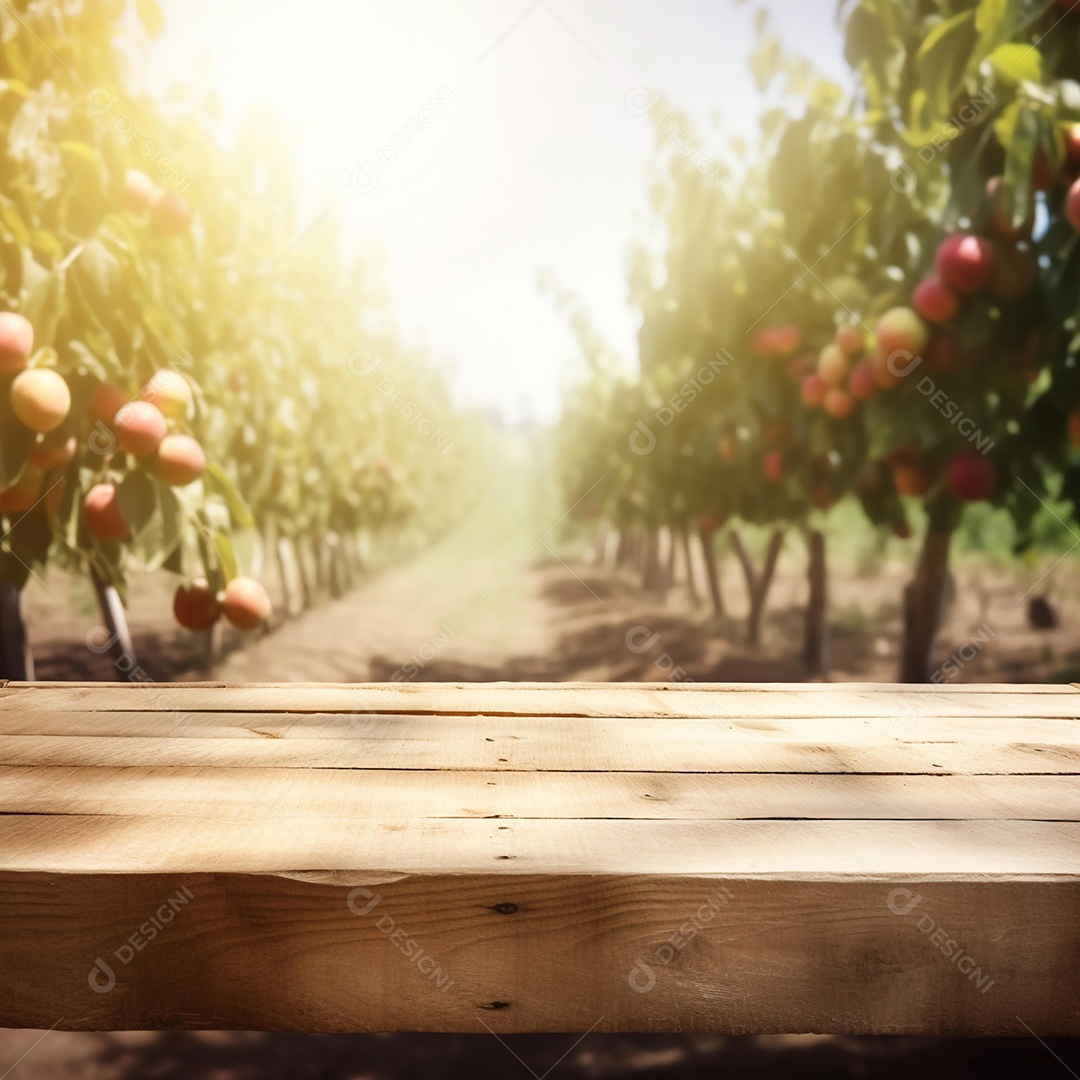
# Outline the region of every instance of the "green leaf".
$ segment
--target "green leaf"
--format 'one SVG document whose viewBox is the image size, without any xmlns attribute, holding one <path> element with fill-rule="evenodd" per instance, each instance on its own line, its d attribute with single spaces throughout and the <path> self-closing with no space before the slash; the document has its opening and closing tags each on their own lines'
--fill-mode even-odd
<svg viewBox="0 0 1080 1080">
<path fill-rule="evenodd" d="M 1032 200 L 1032 179 L 1035 157 L 1040 138 L 1040 116 L 1035 112 L 1015 101 L 1016 111 L 1010 106 L 1005 113 L 1011 113 L 1010 122 L 999 130 L 995 124 L 995 133 L 1000 137 L 1002 132 L 1008 129 L 1007 139 L 1001 141 L 1006 153 L 1004 180 L 1007 189 L 1012 192 L 1012 223 L 1018 226 L 1027 218 Z"/>
<path fill-rule="evenodd" d="M 158 504 L 157 491 L 154 481 L 144 472 L 130 472 L 117 488 L 118 503 L 121 514 L 135 533 L 141 532 L 149 523 L 153 517 Z"/>
<path fill-rule="evenodd" d="M 92 304 L 95 300 L 107 310 L 116 304 L 123 286 L 121 267 L 117 259 L 100 240 L 95 239 L 88 242 L 80 256 L 69 268 L 68 273 L 74 275 L 97 295 L 88 297 Z"/>
<path fill-rule="evenodd" d="M 994 51 L 995 47 L 1009 39 L 1022 20 L 1022 16 L 1020 0 L 979 0 L 975 15 L 975 23 L 978 39 L 973 49 L 970 70 L 973 71 L 987 55 Z"/>
<path fill-rule="evenodd" d="M 67 350 L 74 354 L 81 370 L 92 375 L 100 381 L 107 381 L 109 377 L 105 367 L 97 357 L 83 342 L 73 340 L 66 343 Z"/>
<path fill-rule="evenodd" d="M 162 563 L 162 568 L 171 573 L 180 574 L 184 574 L 184 550 L 182 545 L 175 545 L 168 553 Z"/>
<path fill-rule="evenodd" d="M 248 528 L 254 525 L 253 515 L 229 477 L 217 463 L 209 463 L 203 477 L 203 481 L 207 490 L 223 497 L 235 528 Z"/>
<path fill-rule="evenodd" d="M 146 569 L 151 572 L 167 564 L 178 551 L 182 535 L 183 521 L 181 505 L 173 489 L 161 482 L 155 480 L 160 513 L 158 534 L 156 538 L 156 549 L 148 554 Z"/>
<path fill-rule="evenodd" d="M 214 541 L 220 567 L 226 581 L 232 580 L 238 573 L 237 561 L 232 542 L 228 535 L 219 531 L 214 533 Z"/>
<path fill-rule="evenodd" d="M 28 256 L 24 261 L 22 312 L 34 326 L 35 340 L 38 345 L 52 345 L 61 313 L 64 295 L 64 275 L 46 270 Z"/>
<path fill-rule="evenodd" d="M 1042 56 L 1035 47 L 1017 43 L 1001 44 L 989 55 L 988 62 L 995 75 L 1008 85 L 1016 86 L 1025 81 L 1039 83 L 1043 82 L 1043 71 Z"/>
<path fill-rule="evenodd" d="M 947 116 L 963 80 L 975 40 L 974 11 L 968 10 L 941 22 L 928 33 L 916 57 L 916 69 L 919 83 L 926 91 L 931 108 L 942 118 Z"/>
</svg>

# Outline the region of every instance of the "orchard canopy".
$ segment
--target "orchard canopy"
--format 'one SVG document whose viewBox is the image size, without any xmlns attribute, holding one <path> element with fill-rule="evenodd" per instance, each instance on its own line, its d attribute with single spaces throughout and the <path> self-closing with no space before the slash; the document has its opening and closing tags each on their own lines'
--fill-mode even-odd
<svg viewBox="0 0 1080 1080">
<path fill-rule="evenodd" d="M 735 139 L 709 155 L 671 102 L 653 101 L 661 157 L 652 202 L 665 242 L 641 249 L 631 265 L 629 289 L 641 316 L 638 373 L 621 375 L 575 312 L 586 361 L 569 399 L 561 431 L 561 471 L 568 500 L 580 517 L 603 520 L 647 547 L 658 529 L 703 535 L 711 556 L 714 533 L 726 531 L 744 565 L 752 603 L 767 583 L 785 527 L 805 530 L 811 549 L 811 607 L 823 608 L 822 516 L 843 498 L 856 499 L 868 525 L 905 537 L 922 530 L 922 546 L 904 600 L 903 679 L 926 680 L 947 581 L 950 538 L 975 506 L 991 506 L 1010 515 L 1018 550 L 1075 520 L 1080 502 L 1080 180 L 1080 4 L 1057 0 L 846 0 L 836 7 L 850 77 L 839 86 L 773 36 L 766 10 L 758 12 L 758 45 L 750 61 L 757 83 L 777 104 L 763 113 L 754 145 Z M 735 528 L 740 521 L 776 527 L 763 569 L 755 572 Z M 817 647 L 808 639 L 808 663 L 821 667 Z"/>
<path fill-rule="evenodd" d="M 843 0 L 835 9 L 847 72 L 833 82 L 776 36 L 764 5 L 750 66 L 767 105 L 753 140 L 720 135 L 708 149 L 674 102 L 630 89 L 626 108 L 651 111 L 658 139 L 651 193 L 654 226 L 629 263 L 628 292 L 640 320 L 637 361 L 627 368 L 612 357 L 575 296 L 558 292 L 584 353 L 558 428 L 558 472 L 572 514 L 618 538 L 616 559 L 638 561 L 650 584 L 663 577 L 661 551 L 701 544 L 715 607 L 723 608 L 715 542 L 722 537 L 742 566 L 750 598 L 747 637 L 759 641 L 767 591 L 787 535 L 803 534 L 810 557 L 805 659 L 814 674 L 827 669 L 825 515 L 857 506 L 862 529 L 919 541 L 903 603 L 902 678 L 926 680 L 946 595 L 953 536 L 992 513 L 1007 519 L 1017 551 L 1067 536 L 1080 504 L 1080 253 L 1080 9 L 1068 0 Z M 395 328 L 376 261 L 351 254 L 311 208 L 272 113 L 251 111 L 227 143 L 219 137 L 213 96 L 181 88 L 163 104 L 132 88 L 126 49 L 163 28 L 155 0 L 21 0 L 0 7 L 0 434 L 0 631 L 18 614 L 18 589 L 49 566 L 89 576 L 113 625 L 132 574 L 161 570 L 176 574 L 175 617 L 187 629 L 263 626 L 271 610 L 261 581 L 267 555 L 328 548 L 339 571 L 381 543 L 417 544 L 444 532 L 468 501 L 475 420 L 454 410 L 443 377 Z M 744 538 L 746 524 L 767 530 L 760 563 Z"/>
<path fill-rule="evenodd" d="M 103 595 L 124 597 L 129 574 L 163 568 L 178 575 L 175 616 L 188 629 L 206 629 L 223 613 L 239 628 L 254 628 L 269 616 L 268 593 L 249 573 L 258 539 L 302 544 L 329 536 L 343 544 L 405 530 L 437 531 L 453 517 L 455 477 L 444 449 L 468 443 L 441 379 L 422 355 L 403 346 L 386 309 L 376 266 L 343 255 L 335 229 L 303 215 L 293 169 L 269 115 L 251 113 L 228 148 L 212 139 L 213 98 L 178 92 L 164 109 L 129 89 L 123 42 L 160 33 L 162 17 L 154 0 L 79 0 L 63 3 L 0 4 L 0 121 L 5 153 L 0 172 L 0 513 L 4 515 L 0 575 L 8 588 L 20 588 L 49 563 L 93 577 Z"/>
</svg>

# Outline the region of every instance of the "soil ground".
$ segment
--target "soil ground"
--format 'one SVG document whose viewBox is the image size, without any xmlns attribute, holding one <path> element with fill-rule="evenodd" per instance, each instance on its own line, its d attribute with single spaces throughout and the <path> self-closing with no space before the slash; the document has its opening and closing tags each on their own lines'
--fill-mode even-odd
<svg viewBox="0 0 1080 1080">
<path fill-rule="evenodd" d="M 797 680 L 805 678 L 797 658 L 805 590 L 802 544 L 791 536 L 770 601 L 764 643 L 754 650 L 742 644 L 743 587 L 733 558 L 723 559 L 723 583 L 729 614 L 718 618 L 691 596 L 684 573 L 666 596 L 644 594 L 636 575 L 587 562 L 551 528 L 559 514 L 542 495 L 505 481 L 487 486 L 476 509 L 455 533 L 421 556 L 371 576 L 341 599 L 325 602 L 252 640 L 230 635 L 212 676 L 231 681 L 352 680 L 569 680 Z M 304 1036 L 256 1033 L 80 1033 L 0 1031 L 0 1078 L 203 1080 L 509 1077 L 562 1080 L 597 1077 L 690 1078 L 723 1076 L 805 1078 L 1013 1077 L 1062 1078 L 1080 1068 L 1080 1040 L 975 1040 L 657 1035 L 520 1036 L 501 1042 L 481 1030 L 475 1035 Z M 1055 631 L 1032 631 L 1026 617 L 1028 595 L 1044 567 L 997 571 L 970 560 L 961 564 L 942 640 L 941 657 L 955 656 L 959 681 L 1059 681 L 1080 677 L 1078 567 L 1066 561 L 1052 573 L 1063 622 Z M 895 675 L 900 593 L 909 563 L 883 558 L 868 566 L 841 566 L 832 586 L 833 679 L 888 680 Z M 57 576 L 28 590 L 28 619 L 41 679 L 123 678 L 109 658 L 87 649 L 84 636 L 97 622 L 92 593 Z M 174 632 L 164 582 L 141 583 L 132 596 L 131 625 L 140 662 L 152 679 L 204 678 L 205 644 Z"/>
</svg>

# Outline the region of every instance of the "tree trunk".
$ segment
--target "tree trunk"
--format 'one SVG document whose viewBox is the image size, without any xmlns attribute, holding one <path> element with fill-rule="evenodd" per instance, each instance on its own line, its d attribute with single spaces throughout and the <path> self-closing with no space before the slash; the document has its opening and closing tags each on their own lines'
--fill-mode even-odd
<svg viewBox="0 0 1080 1080">
<path fill-rule="evenodd" d="M 314 585 L 316 593 L 321 593 L 326 588 L 326 575 L 324 563 L 324 547 L 322 537 L 315 535 L 310 539 L 315 574 Z"/>
<path fill-rule="evenodd" d="M 828 634 L 826 541 L 823 532 L 812 529 L 807 532 L 809 596 L 806 611 L 803 658 L 809 676 L 823 676 L 827 675 L 829 660 L 829 639 Z"/>
<path fill-rule="evenodd" d="M 291 586 L 288 562 L 288 542 L 285 537 L 279 535 L 276 541 L 275 548 L 280 586 L 283 599 L 282 604 L 282 610 L 286 617 L 290 617 L 297 613 L 294 608 L 294 591 Z"/>
<path fill-rule="evenodd" d="M 776 527 L 771 534 L 760 574 L 756 573 L 751 559 L 739 534 L 733 529 L 730 534 L 731 544 L 739 560 L 746 580 L 749 600 L 749 611 L 747 623 L 747 645 L 756 646 L 760 644 L 762 626 L 766 599 L 771 586 L 784 536 L 784 530 Z"/>
<path fill-rule="evenodd" d="M 22 614 L 21 592 L 12 582 L 2 581 L 0 585 L 0 678 L 16 681 L 33 681 L 35 677 L 32 655 Z"/>
<path fill-rule="evenodd" d="M 648 547 L 647 536 L 639 530 L 635 530 L 634 537 L 634 546 L 633 551 L 634 567 L 641 576 L 644 577 L 646 567 L 648 552 Z"/>
<path fill-rule="evenodd" d="M 685 526 L 681 526 L 678 533 L 683 562 L 685 570 L 687 589 L 695 605 L 699 602 L 700 596 L 697 586 L 689 533 Z"/>
<path fill-rule="evenodd" d="M 676 578 L 676 559 L 677 547 L 675 530 L 669 526 L 665 526 L 663 532 L 666 536 L 667 542 L 666 556 L 663 575 L 663 587 L 668 590 L 674 586 Z"/>
<path fill-rule="evenodd" d="M 597 520 L 592 527 L 591 556 L 590 561 L 592 565 L 601 568 L 607 566 L 608 528 L 607 523 L 603 520 Z"/>
<path fill-rule="evenodd" d="M 774 529 L 769 541 L 762 570 L 759 576 L 751 609 L 748 627 L 748 644 L 755 646 L 760 645 L 761 633 L 766 601 L 773 579 L 785 532 L 781 529 Z"/>
<path fill-rule="evenodd" d="M 298 540 L 290 545 L 291 553 L 296 566 L 302 609 L 306 610 L 312 606 L 313 596 L 311 582 L 305 559 L 304 547 L 302 541 Z"/>
<path fill-rule="evenodd" d="M 663 579 L 664 575 L 664 567 L 660 557 L 659 529 L 652 529 L 648 531 L 645 543 L 645 551 L 644 564 L 642 572 L 642 585 L 644 590 L 663 594 L 665 588 Z"/>
<path fill-rule="evenodd" d="M 356 560 L 357 576 L 362 576 L 368 572 L 369 548 L 369 534 L 364 530 L 357 530 L 352 537 Z"/>
<path fill-rule="evenodd" d="M 211 674 L 224 655 L 224 619 L 219 619 L 207 630 L 202 632 L 204 648 L 201 662 L 204 673 Z"/>
<path fill-rule="evenodd" d="M 717 616 L 724 616 L 724 611 L 723 597 L 714 543 L 714 531 L 702 528 L 699 532 L 709 591 L 712 601 L 714 612 Z"/>
<path fill-rule="evenodd" d="M 93 569 L 91 575 L 102 619 L 109 635 L 107 652 L 113 656 L 119 671 L 124 674 L 130 673 L 137 664 L 136 656 L 126 620 L 126 614 L 115 587 L 105 582 Z"/>
<path fill-rule="evenodd" d="M 620 569 L 628 563 L 632 561 L 632 540 L 629 529 L 621 528 L 618 534 L 618 542 L 615 555 L 615 565 L 616 569 Z"/>
<path fill-rule="evenodd" d="M 933 648 L 943 613 L 948 576 L 949 550 L 953 529 L 932 521 L 925 536 L 913 579 L 905 589 L 903 601 L 903 633 L 900 661 L 899 681 L 914 683 L 929 682 L 933 667 Z"/>
<path fill-rule="evenodd" d="M 326 544 L 328 555 L 328 568 L 330 596 L 335 599 L 340 598 L 344 591 L 344 584 L 342 580 L 339 539 L 336 534 L 331 532 L 326 535 Z"/>
</svg>

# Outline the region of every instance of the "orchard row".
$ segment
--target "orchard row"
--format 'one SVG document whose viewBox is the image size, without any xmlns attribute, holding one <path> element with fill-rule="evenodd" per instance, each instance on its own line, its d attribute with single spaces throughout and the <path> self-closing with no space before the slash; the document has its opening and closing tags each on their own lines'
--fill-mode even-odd
<svg viewBox="0 0 1080 1080">
<path fill-rule="evenodd" d="M 0 173 L 0 511 L 5 517 L 0 579 L 15 589 L 50 565 L 92 576 L 99 590 L 125 596 L 130 573 L 163 569 L 179 576 L 173 611 L 182 626 L 204 630 L 222 615 L 239 628 L 253 628 L 270 615 L 266 590 L 245 573 L 275 551 L 331 544 L 351 547 L 358 534 L 385 548 L 401 535 L 412 545 L 446 527 L 455 502 L 434 497 L 452 491 L 461 466 L 418 433 L 408 415 L 347 363 L 359 349 L 378 361 L 400 390 L 438 420 L 459 455 L 469 447 L 444 386 L 421 353 L 403 346 L 387 312 L 376 265 L 344 254 L 331 216 L 300 217 L 302 198 L 273 119 L 256 111 L 247 117 L 231 146 L 222 146 L 209 105 L 181 87 L 165 110 L 127 89 L 124 50 L 139 47 L 121 5 L 108 0 L 79 0 L 56 9 L 34 4 L 20 17 L 0 9 L 0 123 L 7 157 Z M 153 136 L 184 169 L 155 173 L 125 136 L 132 123 Z M 88 87 L 108 89 L 106 111 Z"/>
<path fill-rule="evenodd" d="M 917 3 L 912 0 L 862 0 L 842 5 L 846 51 L 856 92 L 849 97 L 771 37 L 766 19 L 753 67 L 762 87 L 781 84 L 780 106 L 764 115 L 756 152 L 726 155 L 735 184 L 713 185 L 674 153 L 664 157 L 655 203 L 667 236 L 663 250 L 643 248 L 632 266 L 631 292 L 641 311 L 638 374 L 621 374 L 588 333 L 581 334 L 587 365 L 563 421 L 563 477 L 577 514 L 606 520 L 621 530 L 703 531 L 710 553 L 714 531 L 726 528 L 743 565 L 754 608 L 780 543 L 770 544 L 762 573 L 755 572 L 737 534 L 739 521 L 797 530 L 807 535 L 810 587 L 807 660 L 812 671 L 823 671 L 826 513 L 843 497 L 856 498 L 870 526 L 911 536 L 914 522 L 926 522 L 922 548 L 905 597 L 901 677 L 928 679 L 947 585 L 949 544 L 968 504 L 985 501 L 1010 514 L 1021 548 L 1057 514 L 1056 502 L 1080 503 L 1080 374 L 1076 353 L 1080 282 L 1080 16 L 1021 0 Z M 734 358 L 715 379 L 687 394 L 696 372 L 721 352 Z M 658 404 L 679 400 L 690 402 L 657 425 Z M 628 434 L 647 428 L 649 450 Z"/>
</svg>

